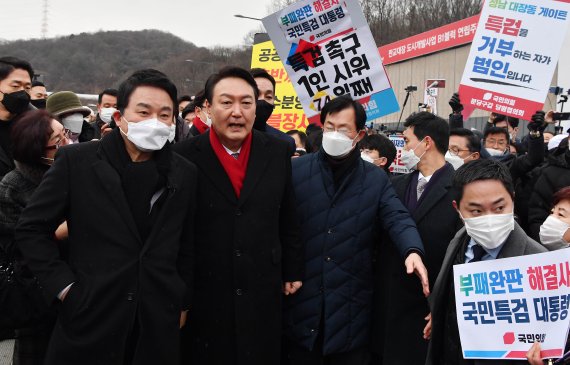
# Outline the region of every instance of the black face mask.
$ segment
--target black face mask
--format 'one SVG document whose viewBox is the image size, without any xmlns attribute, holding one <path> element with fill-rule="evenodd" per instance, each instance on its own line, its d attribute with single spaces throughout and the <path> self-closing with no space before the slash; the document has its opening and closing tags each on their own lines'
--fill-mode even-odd
<svg viewBox="0 0 570 365">
<path fill-rule="evenodd" d="M 30 103 L 35 107 L 38 109 L 45 109 L 46 107 L 46 99 L 41 98 L 43 99 L 30 100 Z"/>
<path fill-rule="evenodd" d="M 257 130 L 264 131 L 266 130 L 266 123 L 272 113 L 274 109 L 274 105 L 271 104 L 264 100 L 256 100 L 256 114 L 254 123 L 253 128 Z"/>
<path fill-rule="evenodd" d="M 16 115 L 20 114 L 25 111 L 29 104 L 30 100 L 30 95 L 24 90 L 13 92 L 8 94 L 4 93 L 3 99 L 1 102 L 8 111 L 12 114 Z"/>
</svg>

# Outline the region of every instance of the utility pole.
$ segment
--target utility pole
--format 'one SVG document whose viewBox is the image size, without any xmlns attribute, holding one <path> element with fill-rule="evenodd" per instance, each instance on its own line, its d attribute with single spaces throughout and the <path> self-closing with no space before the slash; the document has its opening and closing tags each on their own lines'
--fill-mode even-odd
<svg viewBox="0 0 570 365">
<path fill-rule="evenodd" d="M 41 28 L 42 38 L 47 38 L 48 28 L 48 0 L 43 0 L 43 9 L 42 26 Z"/>
</svg>

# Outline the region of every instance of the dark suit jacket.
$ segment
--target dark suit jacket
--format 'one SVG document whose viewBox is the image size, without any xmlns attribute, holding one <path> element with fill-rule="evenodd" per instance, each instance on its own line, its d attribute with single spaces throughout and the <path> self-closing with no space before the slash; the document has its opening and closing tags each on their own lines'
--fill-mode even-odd
<svg viewBox="0 0 570 365">
<path fill-rule="evenodd" d="M 265 125 L 265 133 L 288 143 L 288 149 L 291 157 L 293 155 L 296 149 L 296 146 L 295 141 L 292 137 L 281 131 L 269 125 Z"/>
<path fill-rule="evenodd" d="M 6 151 L 0 146 L 0 180 L 9 172 L 13 170 L 14 168 L 14 163 L 9 153 Z"/>
<path fill-rule="evenodd" d="M 198 183 L 195 257 L 196 264 L 195 299 L 189 314 L 187 326 L 188 333 L 183 336 L 183 349 L 191 347 L 191 359 L 183 359 L 184 363 L 201 364 L 235 364 L 254 365 L 278 364 L 280 359 L 282 282 L 302 280 L 304 267 L 303 248 L 299 236 L 299 228 L 296 217 L 296 205 L 291 180 L 291 163 L 285 143 L 253 129 L 251 150 L 245 178 L 239 199 L 237 198 L 229 179 L 210 144 L 209 137 L 210 130 L 202 135 L 176 144 L 173 149 L 198 166 Z"/>
<path fill-rule="evenodd" d="M 428 345 L 421 335 L 426 322 L 424 318 L 429 312 L 428 304 L 417 277 L 408 275 L 393 244 L 385 236 L 377 258 L 378 264 L 375 299 L 380 305 L 375 305 L 379 310 L 375 317 L 373 351 L 379 351 L 384 365 L 402 363 L 401 353 L 407 353 L 405 363 L 411 365 L 424 363 Z M 411 215 L 417 226 L 425 250 L 424 263 L 427 269 L 431 288 L 434 283 L 441 266 L 448 244 L 462 225 L 460 217 L 452 206 L 453 196 L 451 187 L 454 170 L 447 162 L 438 173 L 441 173 L 426 192 Z M 407 188 L 412 182 L 411 178 L 417 178 L 417 174 L 407 174 L 395 177 L 392 181 L 396 193 L 403 203 Z M 408 351 L 409 348 L 414 348 L 412 352 Z"/>
<path fill-rule="evenodd" d="M 123 191 L 120 176 L 109 162 L 114 156 L 107 153 L 105 147 L 120 137 L 116 136 L 110 135 L 100 141 L 70 145 L 59 150 L 55 162 L 32 197 L 30 202 L 22 214 L 15 235 L 16 245 L 23 254 L 29 266 L 39 279 L 48 300 L 54 301 L 59 292 L 69 284 L 74 282 L 61 306 L 46 358 L 46 364 L 123 364 L 125 344 L 136 321 L 141 328 L 133 364 L 178 364 L 180 311 L 189 307 L 191 298 L 193 233 L 196 181 L 196 167 L 173 152 L 166 184 L 155 204 L 156 218 L 147 239 L 142 241 Z M 52 239 L 53 233 L 62 220 L 67 220 L 69 231 L 69 262 L 62 261 Z"/>
<path fill-rule="evenodd" d="M 444 341 L 443 336 L 443 331 L 446 303 L 448 300 L 448 289 L 452 278 L 453 262 L 467 235 L 465 228 L 462 228 L 450 243 L 445 256 L 441 269 L 434 286 L 429 299 L 432 316 L 432 336 L 429 347 L 425 365 L 435 365 L 441 363 L 443 346 Z M 497 257 L 498 259 L 547 252 L 547 249 L 527 236 L 520 226 L 515 221 L 515 229 L 509 236 Z M 474 365 L 484 364 L 487 365 L 501 365 L 528 364 L 528 361 L 490 360 L 473 360 Z"/>
</svg>

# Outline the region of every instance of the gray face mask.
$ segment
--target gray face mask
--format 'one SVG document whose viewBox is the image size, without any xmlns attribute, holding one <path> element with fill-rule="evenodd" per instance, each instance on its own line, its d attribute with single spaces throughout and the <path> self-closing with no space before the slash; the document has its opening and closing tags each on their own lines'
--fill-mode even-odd
<svg viewBox="0 0 570 365">
<path fill-rule="evenodd" d="M 81 133 L 84 119 L 83 115 L 80 113 L 75 113 L 62 118 L 62 123 L 65 129 L 69 130 L 72 134 L 77 134 Z"/>
</svg>

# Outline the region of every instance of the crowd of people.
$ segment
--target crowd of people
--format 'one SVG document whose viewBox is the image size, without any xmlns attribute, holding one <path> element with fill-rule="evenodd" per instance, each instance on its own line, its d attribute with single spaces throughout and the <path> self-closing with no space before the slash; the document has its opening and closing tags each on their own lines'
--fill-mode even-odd
<svg viewBox="0 0 570 365">
<path fill-rule="evenodd" d="M 453 112 L 446 119 L 425 111 L 408 115 L 402 131 L 391 131 L 405 140 L 400 153 L 385 134 L 367 127 L 364 107 L 349 96 L 339 96 L 323 106 L 318 123 L 284 133 L 266 124 L 274 108 L 276 80 L 265 70 L 228 66 L 209 76 L 202 90 L 191 96 L 179 96 L 175 86 L 164 73 L 151 69 L 135 71 L 115 89 L 107 88 L 99 95 L 96 112 L 83 105 L 73 91 L 47 91 L 26 60 L 2 56 L 0 64 L 0 336 L 15 339 L 13 364 L 204 364 L 283 365 L 502 364 L 519 363 L 542 364 L 539 342 L 530 347 L 526 361 L 464 360 L 458 328 L 452 275 L 453 265 L 520 256 L 567 248 L 570 243 L 570 153 L 567 134 L 551 133 L 552 113 L 537 111 L 528 122 L 528 135 L 520 136 L 518 119 L 491 112 L 485 131 L 464 128 L 460 95 L 454 94 L 449 103 Z M 395 175 L 389 168 L 396 159 L 411 172 Z"/>
</svg>

